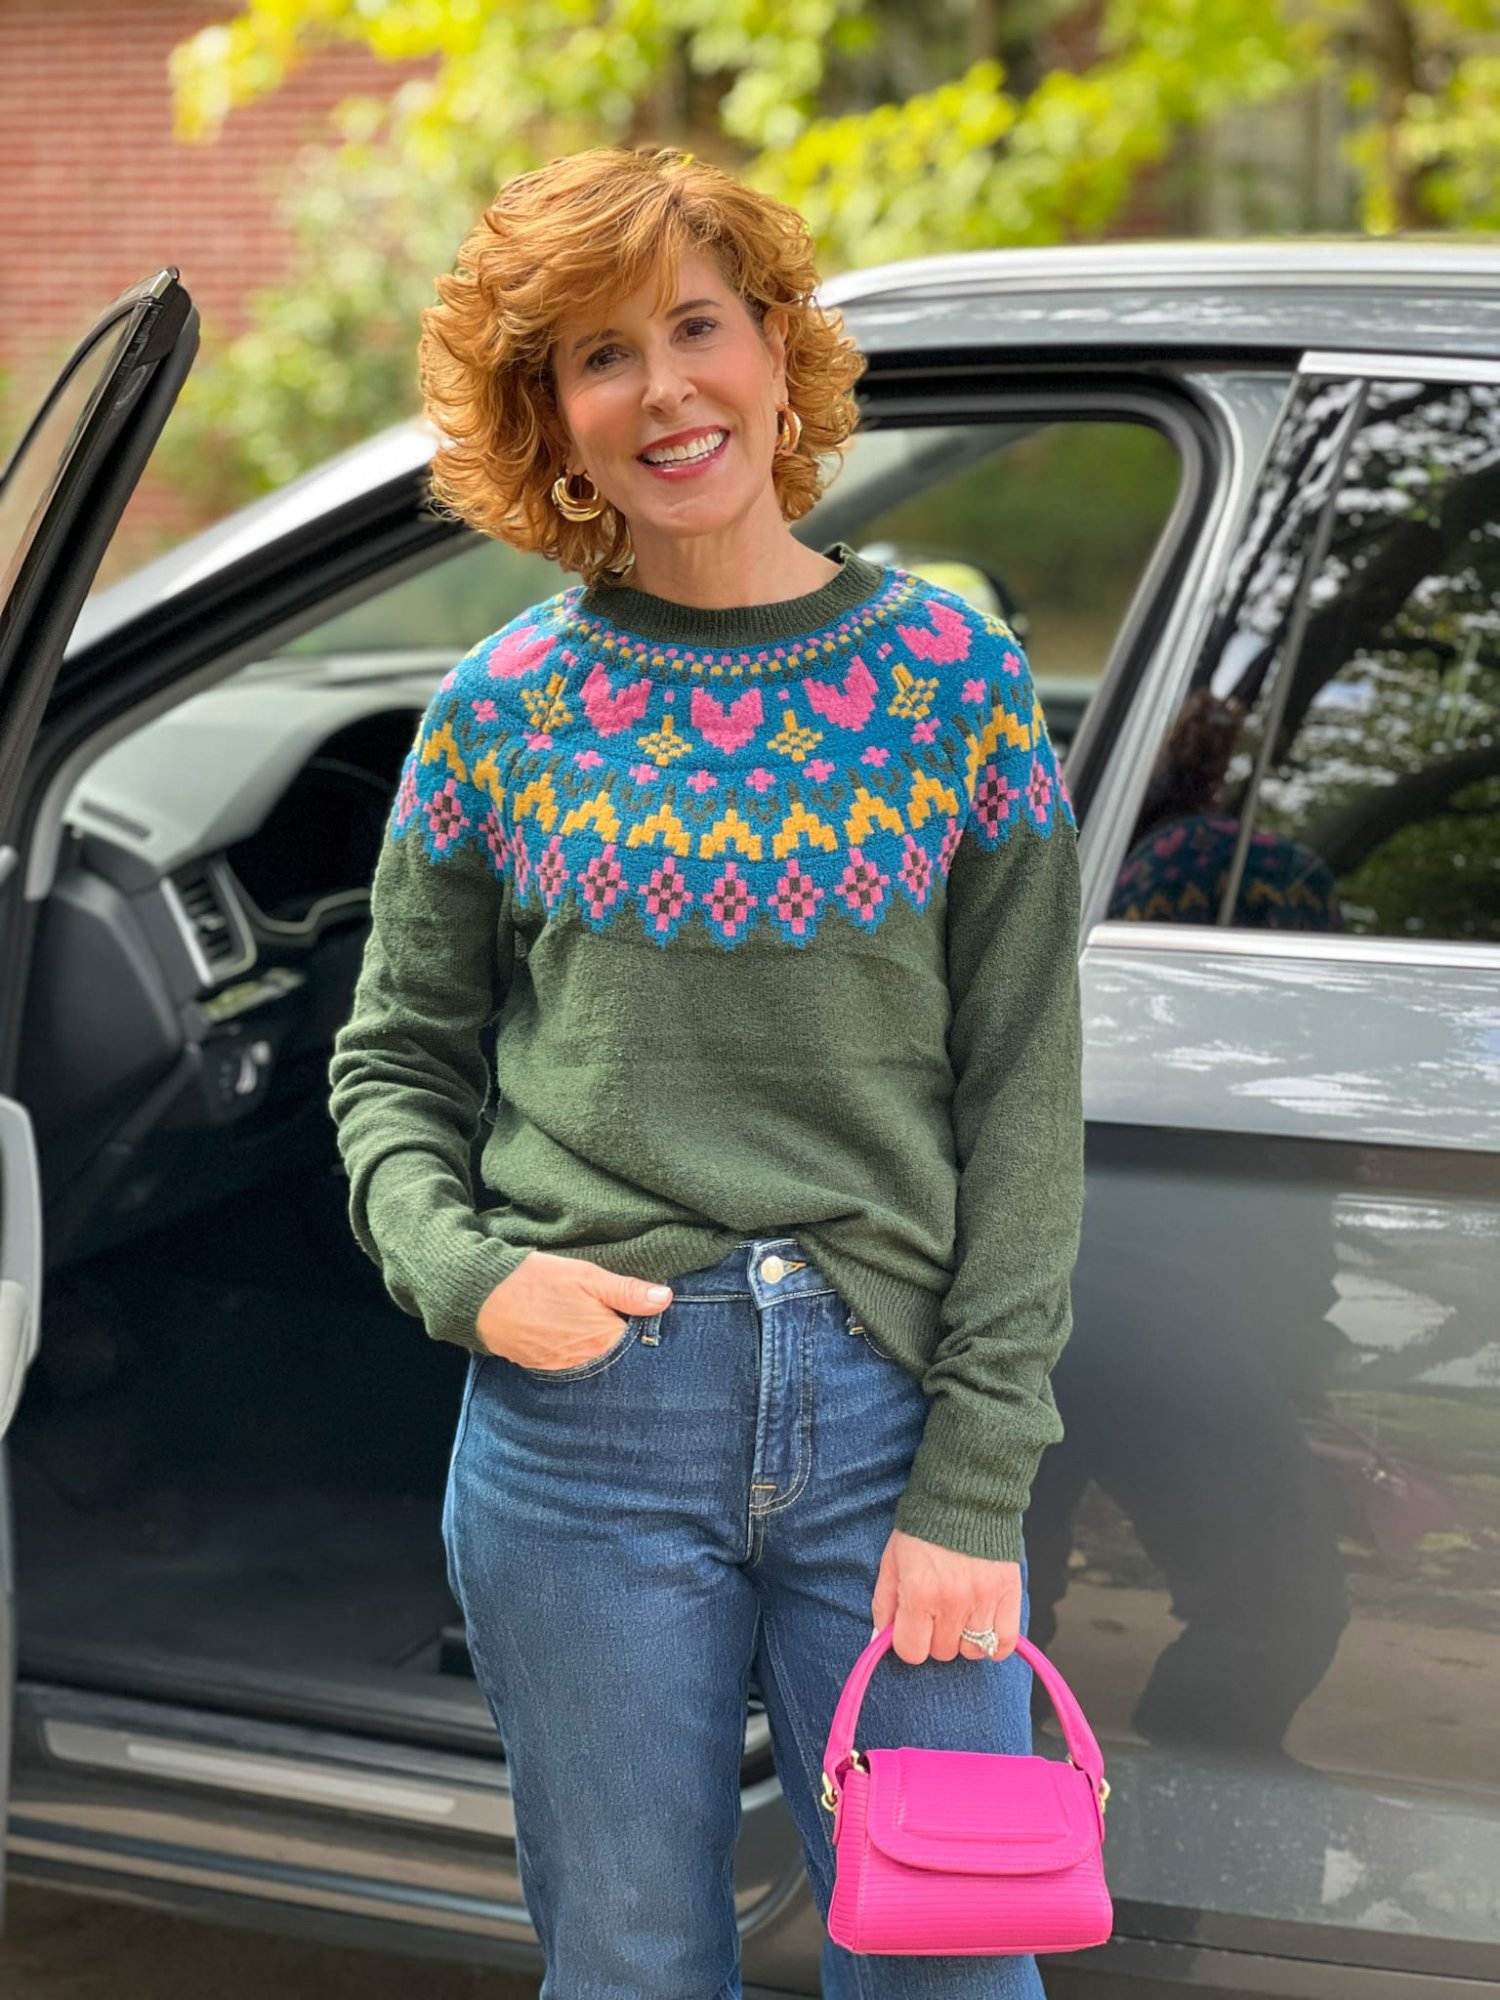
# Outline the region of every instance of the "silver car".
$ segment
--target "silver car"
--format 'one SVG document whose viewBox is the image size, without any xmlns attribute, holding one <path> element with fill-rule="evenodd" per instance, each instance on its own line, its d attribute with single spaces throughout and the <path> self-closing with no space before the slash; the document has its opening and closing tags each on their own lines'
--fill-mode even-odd
<svg viewBox="0 0 1500 2000">
<path fill-rule="evenodd" d="M 1500 1993 L 1500 250 L 1481 244 L 1328 240 L 994 251 L 863 269 L 824 285 L 867 357 L 861 431 L 801 536 L 918 570 L 1005 614 L 1025 639 L 1082 824 L 1089 1185 L 1071 1339 L 1053 1380 L 1067 1436 L 1045 1456 L 1027 1517 L 1032 1638 L 1057 1660 L 1102 1738 L 1112 1789 L 1105 1856 L 1119 1931 L 1103 1949 L 1043 1963 L 1053 1995 L 1214 1993 L 1373 2000 Z M 92 595 L 99 562 L 194 357 L 198 315 L 169 267 L 103 313 L 19 445 L 0 485 L 0 1420 L 9 1433 L 0 1491 L 0 1796 L 13 1875 L 220 1917 L 541 1971 L 517 1873 L 506 1772 L 445 1581 L 438 1509 L 464 1357 L 421 1338 L 351 1239 L 324 1078 L 363 952 L 370 879 L 404 752 L 436 681 L 476 638 L 570 579 L 430 511 L 430 431 L 402 423 Z M 746 1718 L 737 1898 L 748 1994 L 815 1995 L 822 1932 L 753 1691 Z M 1037 1697 L 1037 1749 L 1064 1754 L 1048 1703 Z"/>
</svg>

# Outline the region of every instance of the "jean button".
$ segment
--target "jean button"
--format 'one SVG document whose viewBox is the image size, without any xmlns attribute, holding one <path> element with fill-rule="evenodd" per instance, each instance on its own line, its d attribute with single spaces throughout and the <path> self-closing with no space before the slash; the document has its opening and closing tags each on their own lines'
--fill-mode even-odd
<svg viewBox="0 0 1500 2000">
<path fill-rule="evenodd" d="M 760 1267 L 760 1274 L 767 1282 L 775 1283 L 783 1276 L 786 1268 L 785 1261 L 777 1255 L 773 1254 L 763 1259 Z"/>
</svg>

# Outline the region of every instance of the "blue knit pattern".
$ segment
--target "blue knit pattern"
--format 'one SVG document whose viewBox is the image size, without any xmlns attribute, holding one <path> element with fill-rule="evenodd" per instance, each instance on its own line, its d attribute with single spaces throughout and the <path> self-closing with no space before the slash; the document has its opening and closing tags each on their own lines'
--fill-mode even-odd
<svg viewBox="0 0 1500 2000">
<path fill-rule="evenodd" d="M 945 881 L 963 839 L 990 853 L 1015 839 L 1044 839 L 1076 821 L 1022 646 L 1004 620 L 907 571 L 890 567 L 874 596 L 826 625 L 775 645 L 693 648 L 640 637 L 581 609 L 581 583 L 529 608 L 470 650 L 441 680 L 405 761 L 387 832 L 393 840 L 417 839 L 433 862 L 475 846 L 510 887 L 516 909 L 553 914 L 566 904 L 600 931 L 633 906 L 648 936 L 665 947 L 686 925 L 699 924 L 727 951 L 767 926 L 790 946 L 805 947 L 830 918 L 874 932 L 899 899 L 924 910 Z"/>
</svg>

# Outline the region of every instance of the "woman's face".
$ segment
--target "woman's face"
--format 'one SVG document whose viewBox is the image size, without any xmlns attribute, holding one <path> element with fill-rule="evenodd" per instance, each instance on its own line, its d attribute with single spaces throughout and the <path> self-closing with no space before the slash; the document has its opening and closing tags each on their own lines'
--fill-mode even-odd
<svg viewBox="0 0 1500 2000">
<path fill-rule="evenodd" d="M 587 473 L 601 496 L 628 520 L 638 551 L 657 535 L 706 534 L 732 526 L 768 500 L 780 518 L 771 478 L 778 405 L 785 402 L 783 314 L 771 307 L 762 332 L 711 256 L 698 252 L 684 254 L 665 311 L 652 315 L 650 280 L 594 321 L 572 314 L 560 324 L 552 358 L 558 405 L 573 444 L 567 461 L 570 474 Z M 646 448 L 682 433 L 723 433 L 717 450 L 700 464 L 653 470 L 639 456 Z M 713 439 L 690 435 L 683 443 L 692 450 Z"/>
</svg>

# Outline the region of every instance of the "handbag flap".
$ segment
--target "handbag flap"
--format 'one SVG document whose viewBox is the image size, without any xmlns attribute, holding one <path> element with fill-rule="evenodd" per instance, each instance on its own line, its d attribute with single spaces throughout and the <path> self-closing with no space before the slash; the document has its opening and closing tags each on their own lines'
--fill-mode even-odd
<svg viewBox="0 0 1500 2000">
<path fill-rule="evenodd" d="M 1039 1756 L 939 1750 L 908 1746 L 863 1751 L 869 1769 L 866 1825 L 871 1843 L 898 1864 L 961 1873 L 1031 1874 L 1065 1869 L 1082 1861 L 1103 1837 L 1094 1790 L 1087 1773 L 1070 1764 Z"/>
</svg>

